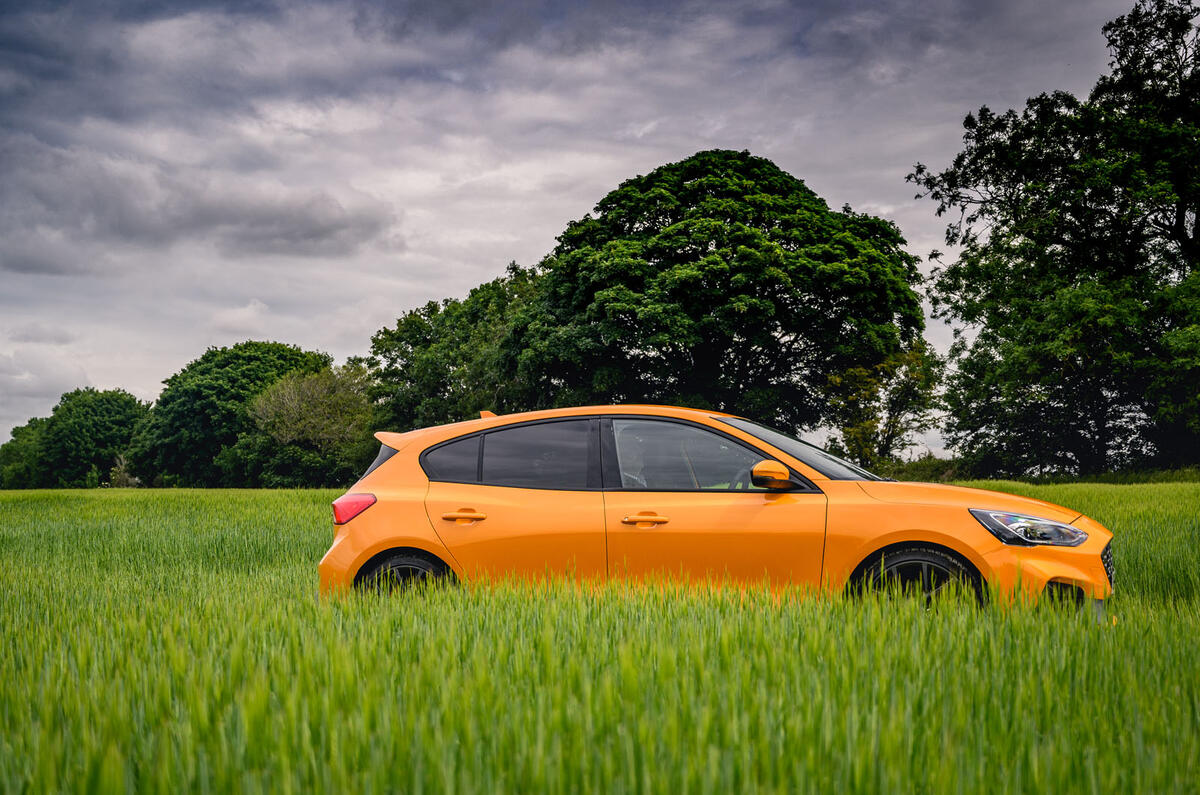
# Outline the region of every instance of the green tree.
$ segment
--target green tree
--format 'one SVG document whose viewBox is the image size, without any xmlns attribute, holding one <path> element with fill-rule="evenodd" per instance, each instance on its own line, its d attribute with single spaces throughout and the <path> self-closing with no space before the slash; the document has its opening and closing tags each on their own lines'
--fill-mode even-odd
<svg viewBox="0 0 1200 795">
<path fill-rule="evenodd" d="M 379 447 L 372 437 L 373 412 L 369 396 L 370 376 L 363 364 L 352 363 L 311 373 L 294 372 L 282 377 L 252 401 L 249 413 L 255 424 L 254 430 L 241 435 L 235 445 L 224 450 L 217 458 L 228 480 L 271 487 L 334 486 L 352 483 L 369 464 Z"/>
<path fill-rule="evenodd" d="M 49 487 L 51 485 L 50 472 L 42 452 L 41 440 L 46 424 L 50 421 L 46 418 L 31 418 L 26 424 L 13 429 L 9 441 L 0 446 L 0 489 L 19 489 Z"/>
<path fill-rule="evenodd" d="M 915 435 L 935 426 L 934 411 L 938 405 L 936 393 L 943 361 L 922 341 L 871 367 L 856 367 L 831 378 L 830 400 L 834 414 L 841 419 L 840 432 L 827 445 L 867 468 L 878 468 L 896 459 L 913 441 Z"/>
<path fill-rule="evenodd" d="M 601 402 L 674 403 L 732 411 L 793 430 L 842 421 L 830 408 L 831 379 L 858 368 L 874 369 L 919 342 L 925 321 L 914 286 L 920 281 L 916 258 L 904 251 L 900 231 L 888 221 L 844 209 L 836 213 L 799 180 L 767 160 L 745 152 L 706 151 L 627 181 L 601 200 L 592 213 L 569 225 L 552 253 L 539 265 L 538 296 L 517 317 L 503 347 L 509 359 L 509 380 L 524 391 L 523 404 L 535 407 Z"/>
<path fill-rule="evenodd" d="M 1193 0 L 1145 0 L 1104 28 L 1111 56 L 1111 74 L 1102 77 L 1085 101 L 1063 92 L 1034 96 L 1022 110 L 996 114 L 985 107 L 965 119 L 964 147 L 950 167 L 936 174 L 919 163 L 910 177 L 937 205 L 937 214 L 952 213 L 945 239 L 962 249 L 954 262 L 935 272 L 932 295 L 937 313 L 970 326 L 952 351 L 955 367 L 946 396 L 949 440 L 978 471 L 991 474 L 1023 474 L 1057 470 L 1092 473 L 1153 458 L 1162 466 L 1200 462 L 1200 228 L 1200 43 Z"/>
<path fill-rule="evenodd" d="M 272 384 L 291 372 L 316 372 L 329 367 L 331 360 L 327 354 L 305 351 L 295 346 L 272 342 L 247 341 L 228 347 L 210 348 L 200 357 L 166 380 L 164 389 L 146 421 L 142 423 L 131 447 L 130 455 L 138 475 L 146 482 L 161 482 L 189 486 L 252 485 L 227 476 L 231 468 L 218 466 L 217 458 L 224 450 L 236 444 L 239 436 L 255 428 L 249 412 L 251 401 Z"/>
<path fill-rule="evenodd" d="M 120 455 L 126 450 L 139 423 L 148 414 L 148 406 L 122 389 L 100 391 L 89 387 L 65 393 L 53 410 L 41 433 L 40 452 L 52 486 L 78 488 L 99 485 L 101 472 L 108 473 Z"/>
<path fill-rule="evenodd" d="M 431 302 L 400 317 L 394 327 L 382 329 L 374 335 L 368 362 L 375 384 L 371 395 L 378 405 L 377 426 L 395 431 L 466 419 L 482 410 L 512 411 L 524 408 L 522 389 L 505 363 L 504 342 L 508 338 L 512 317 L 524 310 L 534 290 L 534 274 L 511 263 L 504 276 L 474 288 L 466 298 Z"/>
</svg>

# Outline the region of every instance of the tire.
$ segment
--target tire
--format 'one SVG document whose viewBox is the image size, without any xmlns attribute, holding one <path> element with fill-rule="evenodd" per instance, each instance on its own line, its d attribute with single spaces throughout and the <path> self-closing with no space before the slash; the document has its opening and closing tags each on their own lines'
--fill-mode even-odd
<svg viewBox="0 0 1200 795">
<path fill-rule="evenodd" d="M 956 590 L 971 594 L 979 606 L 986 604 L 983 585 L 977 573 L 966 565 L 957 557 L 941 550 L 918 546 L 909 546 L 886 551 L 864 570 L 859 585 L 862 590 L 872 589 L 891 594 L 911 595 L 924 599 L 926 607 L 932 607 L 936 598 L 951 594 Z"/>
<path fill-rule="evenodd" d="M 360 590 L 386 593 L 448 582 L 451 578 L 448 568 L 440 562 L 423 555 L 407 552 L 399 552 L 381 560 L 356 578 L 356 585 Z"/>
</svg>

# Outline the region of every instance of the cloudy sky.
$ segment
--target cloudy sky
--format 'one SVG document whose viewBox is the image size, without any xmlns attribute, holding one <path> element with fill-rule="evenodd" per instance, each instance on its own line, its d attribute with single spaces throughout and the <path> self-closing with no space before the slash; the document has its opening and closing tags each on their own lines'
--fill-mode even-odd
<svg viewBox="0 0 1200 795">
<path fill-rule="evenodd" d="M 409 2 L 9 2 L 0 11 L 0 437 L 32 415 L 47 415 L 62 392 L 80 386 L 117 387 L 153 400 L 165 378 L 212 346 L 253 338 L 282 340 L 343 357 L 368 351 L 370 334 L 426 300 L 456 296 L 501 273 L 507 261 L 533 264 L 552 247 L 555 235 L 624 179 L 707 148 L 750 149 L 803 179 L 835 208 L 845 204 L 895 220 L 920 256 L 940 244 L 943 224 L 903 179 L 915 161 L 942 167 L 958 150 L 964 113 L 982 104 L 1007 109 L 1046 89 L 1086 92 L 1107 63 L 1100 26 L 1132 5 L 1130 0 L 911 0 L 784 2 L 576 2 L 432 0 Z M 950 334 L 935 324 L 928 336 L 943 344 Z"/>
</svg>

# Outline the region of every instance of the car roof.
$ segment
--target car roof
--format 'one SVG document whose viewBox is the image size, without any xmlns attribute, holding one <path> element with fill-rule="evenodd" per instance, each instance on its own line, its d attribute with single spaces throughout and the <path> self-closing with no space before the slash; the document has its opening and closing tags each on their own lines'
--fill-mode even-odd
<svg viewBox="0 0 1200 795">
<path fill-rule="evenodd" d="M 493 427 L 499 427 L 519 422 L 575 416 L 591 416 L 605 414 L 636 414 L 694 419 L 710 418 L 716 416 L 737 416 L 720 411 L 664 405 L 642 404 L 613 404 L 559 408 L 483 417 L 452 423 L 418 429 L 403 433 L 380 431 L 374 437 L 391 448 L 398 449 L 419 438 L 429 436 L 443 436 L 447 438 Z"/>
</svg>

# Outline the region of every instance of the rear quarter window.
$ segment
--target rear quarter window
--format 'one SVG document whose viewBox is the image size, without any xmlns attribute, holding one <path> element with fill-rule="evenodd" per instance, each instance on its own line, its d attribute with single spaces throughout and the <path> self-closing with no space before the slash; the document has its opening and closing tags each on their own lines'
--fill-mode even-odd
<svg viewBox="0 0 1200 795">
<path fill-rule="evenodd" d="M 380 451 L 364 473 L 361 475 L 360 480 L 364 478 L 380 467 L 384 463 L 392 457 L 398 451 L 386 445 L 381 445 Z"/>
<path fill-rule="evenodd" d="M 447 443 L 426 452 L 422 460 L 422 466 L 430 480 L 457 482 L 478 482 L 479 449 L 481 437 L 474 436 Z"/>
</svg>

